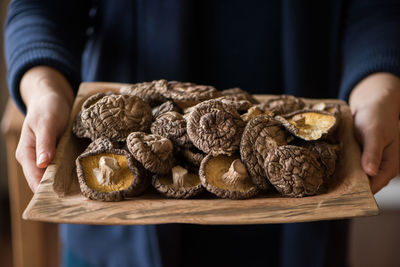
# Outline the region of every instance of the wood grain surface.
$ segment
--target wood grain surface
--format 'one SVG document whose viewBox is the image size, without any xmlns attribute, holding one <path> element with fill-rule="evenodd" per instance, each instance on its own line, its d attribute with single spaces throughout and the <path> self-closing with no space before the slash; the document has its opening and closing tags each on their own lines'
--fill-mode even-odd
<svg viewBox="0 0 400 267">
<path fill-rule="evenodd" d="M 63 223 L 97 224 L 110 225 L 116 224 L 125 225 L 172 223 L 218 224 L 255 224 L 299 222 L 347 218 L 363 216 L 377 215 L 379 210 L 373 195 L 370 190 L 368 178 L 361 168 L 360 161 L 360 149 L 353 136 L 353 126 L 351 113 L 345 102 L 337 100 L 324 100 L 331 102 L 340 103 L 343 117 L 340 127 L 339 134 L 343 144 L 343 148 L 332 183 L 325 194 L 301 198 L 284 198 L 277 195 L 261 195 L 254 199 L 242 200 L 235 200 L 219 199 L 208 193 L 199 198 L 182 200 L 178 199 L 168 199 L 151 190 L 144 195 L 120 202 L 104 202 L 89 200 L 81 195 L 75 172 L 74 160 L 83 150 L 87 144 L 73 135 L 71 131 L 72 123 L 84 100 L 92 94 L 98 92 L 115 91 L 123 85 L 114 83 L 82 83 L 75 101 L 68 128 L 58 144 L 57 153 L 54 161 L 47 169 L 37 191 L 23 214 L 23 218 L 30 220 L 36 220 Z M 272 96 L 258 95 L 257 99 L 264 101 Z M 310 102 L 317 102 L 321 100 L 306 100 Z"/>
</svg>

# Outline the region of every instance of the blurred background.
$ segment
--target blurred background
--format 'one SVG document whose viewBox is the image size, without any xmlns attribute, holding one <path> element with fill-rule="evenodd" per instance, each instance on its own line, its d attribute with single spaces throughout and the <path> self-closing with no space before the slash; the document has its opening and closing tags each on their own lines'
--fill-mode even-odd
<svg viewBox="0 0 400 267">
<path fill-rule="evenodd" d="M 6 82 L 6 75 L 3 51 L 3 38 L 4 20 L 9 0 L 0 0 L 0 26 L 1 31 L 0 40 L 0 113 L 2 120 L 0 140 L 0 266 L 4 267 L 13 266 L 56 266 L 59 259 L 60 246 L 57 236 L 57 225 L 23 221 L 21 215 L 32 195 L 23 178 L 21 171 L 14 158 L 15 145 L 18 140 L 18 125 L 21 121 L 21 115 L 7 104 L 9 97 Z M 352 267 L 400 267 L 400 256 L 399 252 L 400 242 L 400 184 L 399 177 L 391 181 L 391 184 L 375 196 L 382 213 L 378 216 L 365 218 L 358 218 L 351 221 L 349 240 L 349 261 Z"/>
</svg>

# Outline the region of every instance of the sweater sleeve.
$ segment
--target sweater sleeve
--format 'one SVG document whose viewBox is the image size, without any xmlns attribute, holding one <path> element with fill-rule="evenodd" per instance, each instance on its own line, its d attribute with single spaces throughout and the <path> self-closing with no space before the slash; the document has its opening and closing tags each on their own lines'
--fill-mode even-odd
<svg viewBox="0 0 400 267">
<path fill-rule="evenodd" d="M 344 20 L 344 27 L 342 45 L 342 77 L 339 97 L 342 99 L 348 99 L 350 92 L 357 83 L 370 74 L 378 72 L 388 72 L 400 76 L 400 2 L 397 0 L 353 0 L 348 2 L 345 7 Z"/>
<path fill-rule="evenodd" d="M 88 1 L 78 0 L 67 0 L 63 1 L 45 0 L 40 1 L 34 0 L 14 0 L 9 5 L 5 28 L 5 55 L 7 66 L 7 77 L 10 94 L 21 110 L 25 112 L 26 108 L 22 100 L 19 89 L 20 80 L 25 72 L 29 69 L 35 66 L 42 65 L 53 67 L 62 73 L 70 83 L 73 89 L 77 90 L 80 80 L 81 58 L 82 53 L 85 44 L 89 5 Z"/>
</svg>

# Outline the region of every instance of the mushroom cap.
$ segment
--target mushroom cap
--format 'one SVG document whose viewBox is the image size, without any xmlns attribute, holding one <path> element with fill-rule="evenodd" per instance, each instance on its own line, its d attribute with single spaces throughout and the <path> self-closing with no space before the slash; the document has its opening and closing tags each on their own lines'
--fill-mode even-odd
<svg viewBox="0 0 400 267">
<path fill-rule="evenodd" d="M 253 104 L 259 104 L 259 101 L 258 101 L 250 94 L 246 91 L 240 88 L 236 87 L 234 88 L 226 89 L 221 91 L 222 95 L 225 96 L 234 96 L 238 98 L 240 100 L 245 100 L 249 101 Z"/>
<path fill-rule="evenodd" d="M 192 147 L 186 148 L 181 151 L 181 155 L 185 158 L 186 161 L 195 166 L 199 167 L 206 154 L 200 151 L 194 151 L 198 149 L 193 146 Z"/>
<path fill-rule="evenodd" d="M 191 142 L 187 134 L 186 129 L 186 121 L 183 116 L 183 115 L 174 111 L 169 111 L 157 117 L 155 121 L 151 125 L 151 133 L 159 135 L 167 138 L 172 141 L 174 145 L 181 147 L 187 147 L 191 145 Z"/>
<path fill-rule="evenodd" d="M 199 171 L 200 179 L 202 184 L 206 189 L 208 191 L 222 198 L 239 199 L 246 199 L 255 196 L 258 192 L 257 186 L 253 184 L 249 176 L 242 180 L 236 185 L 228 184 L 222 179 L 223 175 L 229 171 L 233 162 L 240 159 L 238 155 L 229 156 L 223 155 L 218 155 L 214 157 L 213 155 L 209 154 L 204 159 L 201 164 Z"/>
<path fill-rule="evenodd" d="M 307 141 L 311 141 L 320 140 L 327 138 L 338 126 L 340 117 L 336 115 L 329 112 L 316 110 L 299 110 L 286 115 L 280 116 L 275 117 L 288 131 L 297 137 L 303 139 Z"/>
<path fill-rule="evenodd" d="M 150 106 L 139 97 L 127 95 L 118 95 L 112 94 L 103 96 L 99 99 L 95 98 L 96 99 L 95 103 L 86 101 L 82 111 L 81 120 L 82 118 L 82 125 L 89 131 L 91 140 L 94 140 L 100 137 L 106 137 L 113 141 L 124 141 L 129 133 L 133 131 L 144 131 L 148 129 L 151 123 L 152 116 Z"/>
<path fill-rule="evenodd" d="M 195 106 L 188 117 L 187 122 L 187 132 L 193 144 L 205 153 L 210 153 L 214 155 L 222 154 L 231 155 L 237 151 L 239 147 L 240 140 L 245 124 L 234 107 L 225 104 L 217 100 L 207 100 Z"/>
<path fill-rule="evenodd" d="M 173 145 L 170 140 L 159 135 L 153 134 L 149 134 L 142 132 L 132 132 L 127 138 L 126 142 L 128 148 L 130 152 L 136 160 L 142 164 L 145 169 L 151 172 L 159 174 L 165 174 L 169 173 L 173 165 L 174 160 L 173 151 Z"/>
<path fill-rule="evenodd" d="M 84 152 L 100 150 L 105 150 L 103 149 L 110 150 L 116 148 L 112 141 L 106 138 L 102 137 L 100 137 L 90 143 Z"/>
<path fill-rule="evenodd" d="M 81 110 L 76 116 L 73 122 L 72 129 L 73 133 L 79 138 L 91 138 L 91 135 L 87 128 L 83 125 L 81 117 Z"/>
<path fill-rule="evenodd" d="M 335 115 L 341 115 L 340 104 L 332 103 L 320 102 L 318 103 L 310 104 L 307 109 L 325 111 L 331 113 Z"/>
<path fill-rule="evenodd" d="M 281 96 L 270 98 L 270 99 L 263 103 L 258 105 L 261 109 L 265 111 L 269 111 L 275 114 L 276 115 L 280 115 L 290 113 L 304 108 L 306 106 L 305 105 L 304 101 L 299 98 L 289 95 L 279 95 Z"/>
<path fill-rule="evenodd" d="M 240 145 L 240 152 L 242 161 L 244 162 L 254 183 L 261 189 L 266 191 L 272 188 L 267 178 L 267 175 L 264 169 L 264 163 L 269 151 L 274 149 L 279 146 L 288 144 L 287 143 L 288 136 L 278 121 L 277 121 L 272 117 L 268 115 L 262 114 L 250 120 L 247 124 L 243 133 Z"/>
<path fill-rule="evenodd" d="M 216 98 L 216 100 L 218 100 L 225 104 L 233 106 L 238 112 L 245 112 L 254 105 L 254 104 L 249 101 L 245 99 L 240 99 L 239 97 L 231 95 L 226 95 L 228 96 L 224 96 Z"/>
<path fill-rule="evenodd" d="M 165 113 L 170 111 L 174 111 L 180 113 L 181 111 L 182 110 L 171 101 L 167 101 L 163 103 L 162 104 L 155 107 L 152 110 L 153 121 L 159 116 Z"/>
<path fill-rule="evenodd" d="M 168 175 L 154 175 L 152 179 L 152 184 L 157 191 L 166 196 L 172 198 L 179 198 L 184 199 L 196 196 L 197 195 L 204 191 L 204 189 L 201 183 L 200 179 L 198 175 L 193 173 L 187 173 L 184 182 L 183 187 L 179 187 L 175 186 L 172 177 L 172 173 L 176 167 L 174 167 Z"/>
<path fill-rule="evenodd" d="M 156 80 L 149 82 L 138 83 L 126 86 L 120 88 L 120 93 L 139 97 L 149 104 L 152 107 L 157 105 L 166 101 L 166 99 L 160 92 L 167 89 L 168 84 L 167 80 L 162 79 L 160 80 Z"/>
<path fill-rule="evenodd" d="M 99 148 L 101 149 L 87 151 L 80 155 L 76 160 L 76 169 L 81 191 L 84 196 L 90 199 L 104 201 L 118 201 L 122 200 L 126 197 L 136 195 L 142 193 L 148 184 L 147 178 L 141 175 L 141 174 L 135 166 L 134 159 L 129 153 L 124 150 L 118 149 L 113 149 Z M 121 168 L 118 172 L 119 182 L 114 185 L 105 185 L 100 183 L 97 179 L 93 171 L 93 169 L 98 167 L 100 158 L 104 156 L 114 158 L 119 164 Z"/>
<path fill-rule="evenodd" d="M 215 87 L 207 85 L 199 85 L 192 83 L 186 82 L 170 81 L 167 88 L 163 88 L 160 92 L 166 99 L 171 100 L 182 109 L 184 109 L 197 104 L 203 101 L 215 98 L 221 96 L 221 94 Z"/>
<path fill-rule="evenodd" d="M 294 197 L 300 197 L 317 194 L 324 181 L 324 172 L 315 154 L 306 148 L 289 145 L 280 146 L 269 152 L 264 164 L 269 180 L 274 186 L 283 196 Z"/>
</svg>

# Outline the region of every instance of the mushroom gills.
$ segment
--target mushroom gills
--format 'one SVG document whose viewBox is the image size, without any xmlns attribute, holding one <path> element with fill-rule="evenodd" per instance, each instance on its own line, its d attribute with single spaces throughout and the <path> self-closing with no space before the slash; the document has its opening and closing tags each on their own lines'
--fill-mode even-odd
<svg viewBox="0 0 400 267">
<path fill-rule="evenodd" d="M 335 116 L 330 115 L 311 112 L 297 114 L 287 121 L 294 126 L 298 130 L 297 135 L 307 140 L 316 140 L 320 138 L 324 134 L 328 133 L 332 126 L 335 124 L 336 120 Z"/>
<path fill-rule="evenodd" d="M 94 155 L 86 157 L 82 159 L 82 164 L 84 171 L 85 175 L 85 179 L 88 186 L 94 190 L 101 192 L 108 192 L 124 190 L 128 188 L 131 184 L 134 178 L 133 174 L 129 168 L 127 158 L 123 155 L 103 153 L 102 154 Z"/>
</svg>

